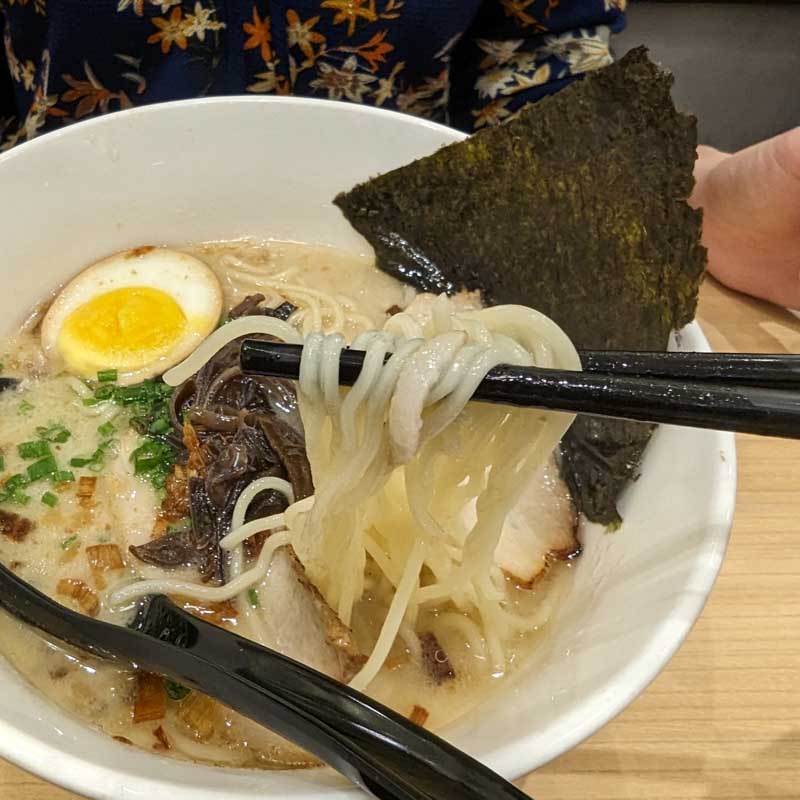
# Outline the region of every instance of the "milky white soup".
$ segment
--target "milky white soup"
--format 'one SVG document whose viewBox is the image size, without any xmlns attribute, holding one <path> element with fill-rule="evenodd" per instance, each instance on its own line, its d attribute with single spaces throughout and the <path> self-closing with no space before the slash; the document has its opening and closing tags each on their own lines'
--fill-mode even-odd
<svg viewBox="0 0 800 800">
<path fill-rule="evenodd" d="M 232 419 L 231 409 L 223 403 L 184 412 L 183 428 L 169 428 L 169 410 L 175 395 L 158 380 L 171 356 L 167 341 L 154 343 L 152 359 L 129 353 L 131 375 L 154 374 L 153 384 L 124 382 L 120 368 L 83 376 L 57 353 L 63 324 L 52 324 L 51 350 L 42 347 L 41 312 L 2 348 L 3 377 L 20 381 L 0 393 L 0 449 L 3 459 L 0 494 L 0 560 L 22 578 L 65 605 L 97 618 L 122 625 L 129 623 L 140 601 L 115 603 L 116 593 L 140 582 L 165 580 L 190 586 L 225 586 L 231 567 L 222 551 L 171 565 L 154 544 L 169 536 L 190 542 L 199 480 L 212 488 L 208 503 L 224 483 L 212 484 L 207 474 L 220 465 L 208 455 L 232 446 L 230 434 L 202 428 L 202 421 Z M 485 700 L 504 685 L 537 650 L 552 606 L 568 588 L 568 557 L 578 553 L 573 506 L 551 457 L 526 479 L 525 490 L 505 523 L 493 566 L 502 594 L 502 611 L 526 622 L 502 640 L 503 664 L 499 669 L 478 613 L 449 599 L 422 603 L 408 613 L 365 691 L 426 727 L 437 728 Z M 65 710 L 123 743 L 179 758 L 233 766 L 280 768 L 311 766 L 314 760 L 294 746 L 221 705 L 170 680 L 103 662 L 48 640 L 5 615 L 0 615 L 0 650 L 25 678 Z M 364 331 L 381 329 L 393 316 L 407 309 L 420 320 L 431 317 L 434 302 L 378 271 L 368 259 L 325 247 L 279 242 L 209 243 L 181 251 L 209 268 L 219 282 L 223 317 L 253 295 L 263 295 L 257 307 L 277 310 L 302 335 L 339 332 L 349 342 Z M 262 581 L 226 601 L 207 601 L 172 592 L 175 601 L 202 618 L 262 642 L 344 681 L 356 680 L 380 636 L 396 591 L 383 552 L 365 550 L 362 593 L 347 608 L 309 564 L 286 547 L 278 548 Z M 251 565 L 278 530 L 246 543 L 242 556 Z M 300 425 L 293 387 L 280 400 L 290 405 L 283 422 Z M 397 509 L 387 508 L 384 523 L 402 527 L 408 521 Z M 430 566 L 422 566 L 419 589 L 436 585 Z M 287 481 L 280 463 L 249 476 L 272 473 Z M 457 308 L 478 308 L 477 298 L 465 296 Z M 95 357 L 102 360 L 104 342 L 99 334 Z M 273 491 L 268 502 L 286 505 L 285 499 Z M 144 247 L 129 258 L 151 258 Z M 313 474 L 318 491 L 323 477 Z M 170 287 L 153 289 L 169 295 Z"/>
</svg>

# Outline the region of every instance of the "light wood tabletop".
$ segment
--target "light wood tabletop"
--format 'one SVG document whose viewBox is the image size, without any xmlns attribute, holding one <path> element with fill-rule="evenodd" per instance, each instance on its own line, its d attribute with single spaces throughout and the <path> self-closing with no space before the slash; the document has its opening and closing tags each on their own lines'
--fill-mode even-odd
<svg viewBox="0 0 800 800">
<path fill-rule="evenodd" d="M 731 542 L 719 579 L 704 613 L 680 651 L 660 677 L 623 714 L 582 745 L 519 782 L 536 800 L 797 800 L 800 796 L 800 481 L 800 443 L 740 436 L 738 440 L 739 476 L 738 504 Z M 699 318 L 715 350 L 800 353 L 800 320 L 783 310 L 740 296 L 708 281 L 702 291 Z M 0 799 L 7 800 L 73 800 L 76 796 L 43 782 L 7 763 L 0 762 Z"/>
</svg>

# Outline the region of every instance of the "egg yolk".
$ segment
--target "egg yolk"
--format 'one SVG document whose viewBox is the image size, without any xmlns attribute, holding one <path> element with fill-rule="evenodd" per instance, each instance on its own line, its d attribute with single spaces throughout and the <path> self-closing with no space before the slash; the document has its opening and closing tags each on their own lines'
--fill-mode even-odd
<svg viewBox="0 0 800 800">
<path fill-rule="evenodd" d="M 187 319 L 179 304 L 168 293 L 149 287 L 128 287 L 111 291 L 93 298 L 75 310 L 66 318 L 58 338 L 58 348 L 70 368 L 86 375 L 91 375 L 99 369 L 112 368 L 127 370 L 136 369 L 168 353 L 186 335 Z"/>
</svg>

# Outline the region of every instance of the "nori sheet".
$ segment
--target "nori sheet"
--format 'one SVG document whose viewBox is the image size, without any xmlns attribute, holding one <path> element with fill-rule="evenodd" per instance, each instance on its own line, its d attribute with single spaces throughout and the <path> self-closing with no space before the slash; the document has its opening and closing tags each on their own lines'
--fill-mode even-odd
<svg viewBox="0 0 800 800">
<path fill-rule="evenodd" d="M 692 189 L 696 141 L 696 120 L 676 112 L 670 96 L 672 77 L 650 61 L 645 48 L 637 48 L 616 63 L 523 110 L 517 118 L 363 184 L 334 199 L 349 221 L 375 248 L 379 268 L 423 290 L 452 292 L 460 288 L 481 289 L 487 303 L 524 303 L 556 319 L 579 348 L 665 350 L 669 333 L 692 320 L 707 256 L 700 242 L 701 214 L 685 203 Z M 653 427 L 636 423 L 580 417 L 562 443 L 562 469 L 579 509 L 595 522 L 618 524 L 617 496 L 635 473 Z"/>
</svg>

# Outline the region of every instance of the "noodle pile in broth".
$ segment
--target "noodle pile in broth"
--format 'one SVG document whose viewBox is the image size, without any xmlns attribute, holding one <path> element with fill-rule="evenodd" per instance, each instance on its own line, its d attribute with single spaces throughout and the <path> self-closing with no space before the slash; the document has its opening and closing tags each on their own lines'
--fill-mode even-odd
<svg viewBox="0 0 800 800">
<path fill-rule="evenodd" d="M 382 666 L 404 622 L 413 629 L 420 604 L 451 605 L 461 613 L 474 616 L 487 643 L 493 670 L 501 674 L 507 666 L 502 642 L 524 631 L 532 622 L 505 610 L 505 578 L 493 562 L 506 514 L 516 504 L 529 476 L 545 463 L 573 418 L 560 413 L 466 405 L 487 371 L 500 364 L 580 369 L 579 357 L 567 337 L 551 320 L 528 308 L 507 306 L 458 313 L 444 294 L 434 303 L 432 316 L 421 324 L 409 314 L 395 314 L 380 331 L 363 332 L 352 344 L 367 351 L 363 368 L 352 389 L 339 389 L 339 356 L 346 343 L 342 335 L 314 333 L 305 338 L 300 374 L 301 406 L 307 449 L 316 488 L 315 494 L 295 504 L 287 482 L 269 477 L 245 489 L 237 504 L 232 531 L 220 544 L 232 554 L 227 585 L 195 591 L 190 585 L 156 581 L 132 586 L 117 593 L 117 603 L 159 591 L 218 601 L 240 597 L 264 578 L 274 549 L 291 544 L 314 584 L 346 625 L 351 624 L 354 605 L 364 592 L 367 557 L 371 557 L 395 592 L 371 657 L 351 683 L 364 690 Z M 197 371 L 204 359 L 235 339 L 258 332 L 295 344 L 301 339 L 289 325 L 276 319 L 248 317 L 233 321 L 207 339 L 188 360 L 165 375 L 167 384 L 179 385 Z M 290 503 L 285 512 L 244 524 L 246 506 L 259 492 L 271 488 L 282 492 Z M 271 534 L 255 566 L 243 573 L 241 545 L 250 536 L 267 531 L 284 531 Z"/>
<path fill-rule="evenodd" d="M 475 386 L 499 363 L 579 370 L 578 354 L 565 334 L 547 317 L 521 305 L 482 308 L 476 295 L 418 295 L 361 261 L 324 247 L 245 243 L 210 244 L 186 251 L 210 266 L 221 284 L 225 310 L 239 309 L 180 363 L 163 373 L 164 393 L 174 386 L 176 397 L 247 337 L 267 337 L 304 346 L 298 383 L 278 394 L 300 411 L 299 443 L 314 485 L 302 488 L 289 468 L 250 470 L 248 479 L 237 483 L 219 539 L 219 578 L 176 562 L 172 568 L 141 554 L 166 539 L 147 540 L 148 518 L 158 527 L 156 499 L 125 466 L 137 440 L 133 430 L 114 467 L 115 483 L 137 498 L 145 521 L 124 528 L 116 540 L 125 565 L 101 584 L 91 572 L 83 578 L 102 618 L 123 623 L 145 596 L 162 592 L 193 608 L 214 610 L 215 622 L 320 669 L 422 721 L 438 727 L 472 706 L 531 649 L 534 633 L 546 623 L 559 584 L 541 579 L 556 561 L 577 553 L 574 509 L 554 465 L 554 451 L 572 420 L 572 415 L 470 402 Z M 189 738 L 181 726 L 198 698 L 170 695 L 155 737 L 184 758 L 255 766 L 308 764 L 301 752 L 228 711 L 216 711 L 214 726 L 192 722 Z M 35 332 L 18 338 L 19 364 L 36 363 L 37 377 L 29 376 L 32 397 L 40 380 L 51 381 L 60 392 L 75 393 L 75 414 L 119 427 L 122 416 L 104 400 L 94 404 L 102 389 L 63 372 L 48 373 L 36 351 Z M 124 716 L 130 677 L 86 658 L 82 679 L 119 687 L 92 722 L 139 745 L 141 724 Z M 207 407 L 189 411 L 182 426 L 185 444 L 209 423 L 259 436 L 259 416 L 250 408 Z M 339 359 L 345 346 L 365 351 L 364 366 L 352 388 L 338 386 Z M 35 683 L 72 710 L 84 713 L 58 694 L 56 682 L 34 670 L 23 649 L 4 649 Z M 242 374 L 225 360 L 209 379 L 212 389 Z M 51 595 L 58 576 L 21 572 Z M 173 475 L 197 484 L 190 462 L 177 461 Z M 98 524 L 101 513 L 79 499 L 86 527 Z M 178 522 L 175 542 L 195 519 L 194 505 L 191 519 Z M 213 436 L 203 451 L 222 457 Z M 70 424 L 85 437 L 92 426 Z M 73 559 L 58 574 L 76 573 Z M 48 660 L 64 651 L 49 647 Z M 6 563 L 10 546 L 0 540 Z"/>
</svg>

